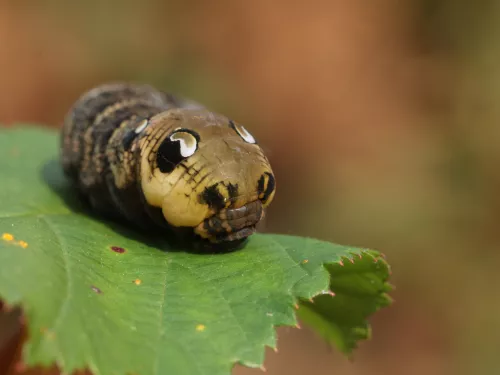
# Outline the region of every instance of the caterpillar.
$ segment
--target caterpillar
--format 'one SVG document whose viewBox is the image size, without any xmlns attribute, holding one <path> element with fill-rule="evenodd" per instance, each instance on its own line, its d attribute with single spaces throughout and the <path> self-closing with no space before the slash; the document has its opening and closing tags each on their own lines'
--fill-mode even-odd
<svg viewBox="0 0 500 375">
<path fill-rule="evenodd" d="M 256 225 L 263 219 L 265 210 L 274 198 L 276 186 L 275 178 L 268 159 L 256 140 L 244 126 L 195 102 L 156 89 L 150 85 L 118 82 L 103 84 L 83 93 L 73 105 L 64 120 L 61 132 L 60 157 L 64 173 L 97 214 L 123 219 L 138 228 L 154 228 L 168 236 L 178 234 L 201 240 L 214 246 L 237 247 L 256 231 Z"/>
</svg>

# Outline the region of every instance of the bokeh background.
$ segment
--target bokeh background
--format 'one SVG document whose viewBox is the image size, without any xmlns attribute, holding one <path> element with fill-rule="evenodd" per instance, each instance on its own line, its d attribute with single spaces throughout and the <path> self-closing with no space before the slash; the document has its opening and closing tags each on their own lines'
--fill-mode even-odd
<svg viewBox="0 0 500 375">
<path fill-rule="evenodd" d="M 29 122 L 57 128 L 71 104 L 84 90 L 108 80 L 144 81 L 197 100 L 244 123 L 267 149 L 277 177 L 278 192 L 268 214 L 265 231 L 311 236 L 343 244 L 375 248 L 385 253 L 393 268 L 394 305 L 372 317 L 373 339 L 361 343 L 351 363 L 307 329 L 279 329 L 279 352 L 268 351 L 266 362 L 267 374 L 418 375 L 500 374 L 500 271 L 500 122 L 500 4 L 496 1 L 437 0 L 305 1 L 167 0 L 119 1 L 0 1 L 0 123 L 9 126 Z M 236 367 L 235 375 L 260 374 L 260 370 Z"/>
</svg>

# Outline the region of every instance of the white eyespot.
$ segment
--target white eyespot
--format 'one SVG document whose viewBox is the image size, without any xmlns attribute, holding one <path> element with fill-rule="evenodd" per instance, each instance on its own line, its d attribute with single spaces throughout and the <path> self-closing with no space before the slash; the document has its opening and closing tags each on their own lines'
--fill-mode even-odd
<svg viewBox="0 0 500 375">
<path fill-rule="evenodd" d="M 180 131 L 171 135 L 170 138 L 171 141 L 178 141 L 180 144 L 180 152 L 182 157 L 186 158 L 193 155 L 196 151 L 198 142 L 195 136 L 187 132 Z"/>
<path fill-rule="evenodd" d="M 254 144 L 256 141 L 255 139 L 242 125 L 236 124 L 235 123 L 231 121 L 231 128 L 232 126 L 235 130 L 241 137 L 244 140 L 248 143 Z"/>
<path fill-rule="evenodd" d="M 137 134 L 140 134 L 148 125 L 149 124 L 149 120 L 148 119 L 144 119 L 137 127 L 135 130 L 136 135 Z"/>
</svg>

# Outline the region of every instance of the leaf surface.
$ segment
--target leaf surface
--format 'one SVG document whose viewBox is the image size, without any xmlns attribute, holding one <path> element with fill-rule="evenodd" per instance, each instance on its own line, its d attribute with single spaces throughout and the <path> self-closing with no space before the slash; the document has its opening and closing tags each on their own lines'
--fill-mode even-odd
<svg viewBox="0 0 500 375">
<path fill-rule="evenodd" d="M 305 320 L 344 352 L 349 352 L 357 340 L 367 338 L 358 332 L 369 329 L 365 318 L 388 303 L 388 265 L 377 252 L 346 247 L 308 238 L 269 234 L 255 234 L 242 250 L 224 254 L 193 254 L 171 246 L 163 239 L 149 237 L 130 228 L 89 215 L 64 178 L 58 162 L 58 136 L 53 132 L 32 127 L 0 131 L 0 285 L 0 298 L 10 305 L 22 305 L 28 326 L 29 338 L 24 349 L 24 359 L 27 365 L 57 365 L 67 373 L 87 367 L 96 374 L 185 375 L 228 375 L 235 362 L 254 367 L 262 365 L 265 346 L 276 347 L 275 326 L 297 324 L 295 304 L 301 302 Z M 359 259 L 360 254 L 361 258 L 345 268 L 338 264 L 344 258 Z M 339 332 L 334 340 L 324 334 L 333 327 Z M 321 295 L 317 306 L 304 301 Z M 330 282 L 337 296 L 328 296 Z M 324 312 L 322 300 L 333 305 Z"/>
</svg>

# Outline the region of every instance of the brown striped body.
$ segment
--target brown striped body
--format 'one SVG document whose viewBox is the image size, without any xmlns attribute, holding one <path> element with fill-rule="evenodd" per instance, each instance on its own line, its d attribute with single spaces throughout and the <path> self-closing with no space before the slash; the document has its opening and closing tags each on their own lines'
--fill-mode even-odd
<svg viewBox="0 0 500 375">
<path fill-rule="evenodd" d="M 122 217 L 141 227 L 183 228 L 213 243 L 236 243 L 250 235 L 274 196 L 275 182 L 268 160 L 247 130 L 223 116 L 209 111 L 197 103 L 189 102 L 157 90 L 147 85 L 118 83 L 99 86 L 85 93 L 75 104 L 66 118 L 61 137 L 61 160 L 66 175 L 74 181 L 78 189 L 89 201 L 94 210 L 103 214 Z"/>
</svg>

